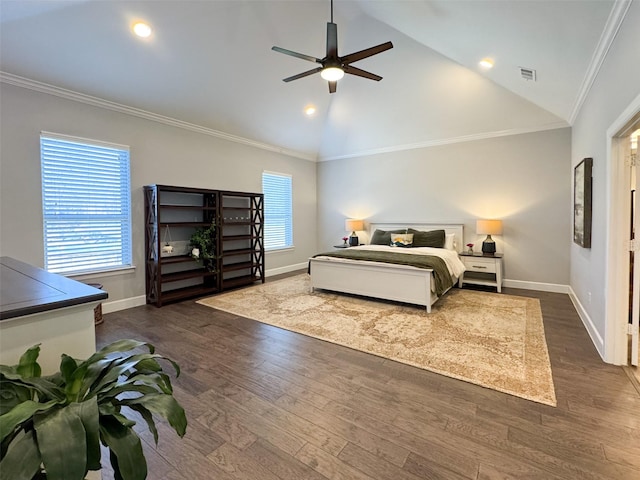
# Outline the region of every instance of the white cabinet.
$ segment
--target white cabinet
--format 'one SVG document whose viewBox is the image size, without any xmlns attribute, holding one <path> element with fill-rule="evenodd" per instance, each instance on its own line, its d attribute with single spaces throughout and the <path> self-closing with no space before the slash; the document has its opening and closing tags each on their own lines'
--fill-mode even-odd
<svg viewBox="0 0 640 480">
<path fill-rule="evenodd" d="M 460 276 L 458 285 L 461 289 L 464 283 L 471 284 L 490 286 L 496 287 L 499 294 L 502 288 L 503 274 L 502 276 L 503 264 L 502 254 L 496 254 L 492 256 L 487 256 L 480 254 L 474 254 L 460 253 L 460 260 L 465 264 L 466 271 Z"/>
</svg>

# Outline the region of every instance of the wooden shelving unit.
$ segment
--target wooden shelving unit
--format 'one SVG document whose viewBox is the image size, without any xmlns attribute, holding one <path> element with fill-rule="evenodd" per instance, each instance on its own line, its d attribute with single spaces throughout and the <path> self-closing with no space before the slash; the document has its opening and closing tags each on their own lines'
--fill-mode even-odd
<svg viewBox="0 0 640 480">
<path fill-rule="evenodd" d="M 165 303 L 208 294 L 264 280 L 264 244 L 263 240 L 264 206 L 263 194 L 224 191 L 161 185 L 149 185 L 144 187 L 145 197 L 146 291 L 147 303 L 161 306 Z M 216 258 L 211 271 L 189 256 L 189 240 L 196 228 L 209 227 L 213 223 L 216 227 Z M 162 247 L 169 239 L 174 252 L 163 252 Z"/>
<path fill-rule="evenodd" d="M 249 284 L 259 280 L 264 281 L 264 262 L 265 258 L 263 237 L 264 231 L 264 199 L 263 194 L 258 194 L 222 191 L 219 198 L 220 218 L 219 240 L 220 244 L 219 252 L 220 278 L 221 290 Z"/>
</svg>

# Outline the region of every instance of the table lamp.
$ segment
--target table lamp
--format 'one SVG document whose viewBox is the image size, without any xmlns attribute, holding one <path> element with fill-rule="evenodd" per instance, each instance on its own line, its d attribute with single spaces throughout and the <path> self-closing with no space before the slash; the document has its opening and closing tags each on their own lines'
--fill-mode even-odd
<svg viewBox="0 0 640 480">
<path fill-rule="evenodd" d="M 349 238 L 349 246 L 359 246 L 359 240 L 356 234 L 356 231 L 363 230 L 364 228 L 363 220 L 351 219 L 347 219 L 345 222 L 345 230 L 352 232 Z"/>
<path fill-rule="evenodd" d="M 487 236 L 482 245 L 482 252 L 486 255 L 493 255 L 496 251 L 495 241 L 492 239 L 491 235 L 498 235 L 502 234 L 502 220 L 477 220 L 476 229 L 477 234 L 486 234 Z"/>
</svg>

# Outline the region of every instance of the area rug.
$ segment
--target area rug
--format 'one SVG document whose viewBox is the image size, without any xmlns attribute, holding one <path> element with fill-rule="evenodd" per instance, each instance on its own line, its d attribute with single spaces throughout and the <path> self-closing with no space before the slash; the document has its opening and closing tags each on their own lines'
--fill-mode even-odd
<svg viewBox="0 0 640 480">
<path fill-rule="evenodd" d="M 419 307 L 321 291 L 310 292 L 309 275 L 304 274 L 203 299 L 200 304 L 319 339 L 341 345 L 544 404 L 557 406 L 540 307 L 538 299 L 453 288 L 434 305 L 431 314 Z"/>
</svg>

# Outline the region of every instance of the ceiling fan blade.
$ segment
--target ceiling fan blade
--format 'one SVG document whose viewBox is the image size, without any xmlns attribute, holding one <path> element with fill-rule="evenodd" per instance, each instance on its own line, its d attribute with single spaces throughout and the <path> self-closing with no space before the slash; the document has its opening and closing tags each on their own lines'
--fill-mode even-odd
<svg viewBox="0 0 640 480">
<path fill-rule="evenodd" d="M 341 58 L 340 60 L 343 65 L 346 65 L 363 59 L 377 54 L 393 48 L 392 42 L 387 42 L 382 44 L 347 55 Z"/>
<path fill-rule="evenodd" d="M 350 65 L 344 65 L 343 69 L 345 73 L 366 78 L 377 81 L 381 81 L 383 77 L 377 75 L 363 70 Z"/>
<path fill-rule="evenodd" d="M 336 93 L 337 81 L 330 81 L 328 82 L 329 86 L 329 92 L 331 93 Z"/>
<path fill-rule="evenodd" d="M 337 30 L 337 25 L 332 22 L 327 22 L 327 33 L 326 56 L 329 59 L 338 58 Z"/>
<path fill-rule="evenodd" d="M 285 82 L 288 82 L 302 78 L 319 72 L 323 69 L 323 67 L 319 67 L 314 69 L 292 76 L 288 77 L 282 80 Z"/>
<path fill-rule="evenodd" d="M 299 53 L 289 50 L 281 48 L 282 47 L 273 46 L 272 49 L 273 50 L 277 52 L 305 60 L 316 63 L 321 63 L 321 60 L 315 57 Z"/>
</svg>

